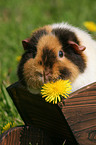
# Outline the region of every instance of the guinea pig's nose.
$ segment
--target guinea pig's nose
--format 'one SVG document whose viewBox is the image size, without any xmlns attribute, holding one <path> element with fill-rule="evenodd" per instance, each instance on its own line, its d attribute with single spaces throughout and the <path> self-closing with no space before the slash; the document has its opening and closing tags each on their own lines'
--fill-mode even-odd
<svg viewBox="0 0 96 145">
<path fill-rule="evenodd" d="M 50 74 L 50 72 L 45 72 L 45 76 L 49 76 Z"/>
<path fill-rule="evenodd" d="M 51 72 L 48 70 L 44 71 L 43 70 L 44 82 L 46 82 L 50 81 L 51 76 Z"/>
<path fill-rule="evenodd" d="M 49 76 L 51 73 L 49 69 L 45 71 L 43 71 L 43 75 L 45 76 Z"/>
</svg>

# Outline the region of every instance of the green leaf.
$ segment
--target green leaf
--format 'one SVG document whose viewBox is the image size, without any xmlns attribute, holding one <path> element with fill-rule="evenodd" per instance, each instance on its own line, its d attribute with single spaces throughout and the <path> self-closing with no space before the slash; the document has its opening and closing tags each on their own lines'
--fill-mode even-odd
<svg viewBox="0 0 96 145">
<path fill-rule="evenodd" d="M 4 83 L 2 83 L 1 88 L 2 93 L 4 97 L 4 101 L 5 101 L 7 106 L 9 107 L 7 108 L 11 108 L 10 109 L 13 115 L 14 114 L 16 113 L 16 108 L 13 102 L 6 89 L 6 87 Z"/>
</svg>

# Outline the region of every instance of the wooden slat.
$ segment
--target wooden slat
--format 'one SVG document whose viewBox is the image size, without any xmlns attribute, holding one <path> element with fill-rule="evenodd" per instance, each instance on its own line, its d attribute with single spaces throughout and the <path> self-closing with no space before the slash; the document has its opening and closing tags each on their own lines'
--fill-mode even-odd
<svg viewBox="0 0 96 145">
<path fill-rule="evenodd" d="M 62 105 L 62 103 L 59 103 L 59 105 L 70 127 L 76 139 L 80 145 L 96 145 L 96 83 L 91 84 L 77 91 L 70 95 L 70 98 L 62 101 L 65 101 L 65 105 Z"/>
<path fill-rule="evenodd" d="M 34 145 L 53 145 L 51 137 L 43 130 L 42 129 L 30 126 L 18 126 L 20 127 L 15 127 L 10 129 L 4 133 L 3 134 L 1 138 L 0 136 L 0 145 L 31 145 L 29 144 Z"/>
</svg>

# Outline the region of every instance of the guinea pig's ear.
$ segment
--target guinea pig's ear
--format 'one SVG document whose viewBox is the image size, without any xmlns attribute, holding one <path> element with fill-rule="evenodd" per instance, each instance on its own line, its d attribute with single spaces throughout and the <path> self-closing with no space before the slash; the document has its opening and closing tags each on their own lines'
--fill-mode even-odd
<svg viewBox="0 0 96 145">
<path fill-rule="evenodd" d="M 68 45 L 69 43 L 75 50 L 78 54 L 81 54 L 82 52 L 83 51 L 87 48 L 85 46 L 81 46 L 76 43 L 73 41 L 68 41 Z"/>
<path fill-rule="evenodd" d="M 30 39 L 28 38 L 24 40 L 23 39 L 22 44 L 24 48 L 24 50 L 28 50 L 30 43 L 29 45 Z"/>
</svg>

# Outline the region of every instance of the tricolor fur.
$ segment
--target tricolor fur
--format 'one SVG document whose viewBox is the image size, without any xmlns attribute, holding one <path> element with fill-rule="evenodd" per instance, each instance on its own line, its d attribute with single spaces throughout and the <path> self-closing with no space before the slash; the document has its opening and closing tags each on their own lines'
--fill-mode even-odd
<svg viewBox="0 0 96 145">
<path fill-rule="evenodd" d="M 68 25 L 70 24 L 64 23 L 59 23 L 61 24 L 56 24 L 45 26 L 36 30 L 32 35 L 30 38 L 24 40 L 23 42 L 23 46 L 25 50 L 25 52 L 23 55 L 18 68 L 18 73 L 19 79 L 22 83 L 24 85 L 33 93 L 40 93 L 40 90 L 43 84 L 49 81 L 55 81 L 59 79 L 69 79 L 72 83 L 72 91 L 74 91 L 91 83 L 96 81 L 96 41 L 93 40 L 90 35 L 83 31 L 78 28 Z"/>
</svg>

